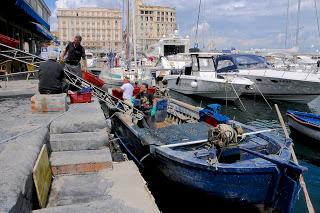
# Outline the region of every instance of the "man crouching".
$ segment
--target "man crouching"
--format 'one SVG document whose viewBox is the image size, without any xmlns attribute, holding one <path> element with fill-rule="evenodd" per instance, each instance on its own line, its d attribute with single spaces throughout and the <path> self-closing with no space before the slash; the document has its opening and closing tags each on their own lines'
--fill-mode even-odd
<svg viewBox="0 0 320 213">
<path fill-rule="evenodd" d="M 68 85 L 65 81 L 65 74 L 62 65 L 55 60 L 57 60 L 57 56 L 56 52 L 53 52 L 53 51 L 48 53 L 48 60 L 40 64 L 39 69 L 38 77 L 39 79 L 39 90 L 40 94 L 55 94 L 66 93 L 68 90 Z"/>
</svg>

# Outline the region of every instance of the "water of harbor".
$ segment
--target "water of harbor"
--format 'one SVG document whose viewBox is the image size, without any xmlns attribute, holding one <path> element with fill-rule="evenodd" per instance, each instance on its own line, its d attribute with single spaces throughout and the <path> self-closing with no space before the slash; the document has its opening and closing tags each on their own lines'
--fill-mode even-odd
<svg viewBox="0 0 320 213">
<path fill-rule="evenodd" d="M 222 201 L 218 201 L 203 197 L 195 192 L 169 183 L 158 174 L 146 174 L 145 177 L 152 192 L 161 211 L 165 213 L 178 212 L 228 212 L 235 211 L 254 212 L 256 211 L 243 206 L 235 206 Z M 277 115 L 275 109 L 271 110 L 268 106 L 261 98 L 241 98 L 246 110 L 243 109 L 238 101 L 233 104 L 223 102 L 219 102 L 222 106 L 222 113 L 227 115 L 231 118 L 243 123 L 255 126 L 259 128 L 273 128 L 277 129 L 276 134 L 284 135 L 282 130 L 279 124 Z M 317 213 L 320 209 L 320 146 L 315 145 L 314 142 L 307 138 L 296 135 L 292 135 L 294 142 L 294 147 L 300 164 L 308 168 L 308 172 L 304 174 L 305 181 L 312 201 Z M 286 111 L 289 109 L 308 112 L 312 112 L 316 114 L 320 114 L 320 97 L 307 105 L 282 102 L 277 102 L 269 101 L 270 105 L 278 104 L 283 117 L 287 122 Z M 174 92 L 170 92 L 171 97 L 188 103 L 197 106 L 206 106 L 207 104 L 216 103 L 215 101 L 192 97 L 185 96 Z M 307 212 L 302 189 L 299 194 L 299 199 L 297 202 L 295 212 L 300 213 Z"/>
</svg>

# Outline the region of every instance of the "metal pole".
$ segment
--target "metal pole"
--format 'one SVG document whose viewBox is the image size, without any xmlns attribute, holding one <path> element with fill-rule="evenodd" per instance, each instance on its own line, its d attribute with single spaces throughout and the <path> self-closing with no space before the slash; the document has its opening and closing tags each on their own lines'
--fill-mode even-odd
<svg viewBox="0 0 320 213">
<path fill-rule="evenodd" d="M 299 40 L 298 42 L 299 38 L 300 23 L 300 14 L 301 0 L 298 0 L 298 4 L 297 19 L 297 24 L 296 39 L 295 46 L 298 47 L 299 43 L 298 45 Z"/>
<path fill-rule="evenodd" d="M 287 6 L 286 21 L 286 25 L 285 40 L 285 48 L 287 48 L 287 44 L 288 32 L 289 18 L 289 10 L 290 0 L 287 1 Z"/>
<path fill-rule="evenodd" d="M 136 79 L 134 80 L 137 80 L 138 74 L 137 60 L 136 47 L 136 32 L 135 17 L 137 10 L 136 12 L 136 7 L 135 0 L 133 0 L 132 4 L 133 9 L 132 16 L 132 22 L 133 38 L 133 44 L 134 60 L 134 65 L 135 71 L 136 77 L 135 75 Z"/>
</svg>

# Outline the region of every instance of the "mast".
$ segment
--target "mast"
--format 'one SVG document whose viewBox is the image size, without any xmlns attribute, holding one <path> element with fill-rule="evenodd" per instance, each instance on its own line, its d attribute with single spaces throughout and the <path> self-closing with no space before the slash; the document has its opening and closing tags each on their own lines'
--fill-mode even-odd
<svg viewBox="0 0 320 213">
<path fill-rule="evenodd" d="M 130 43 L 129 45 L 130 41 L 129 36 L 130 32 L 129 27 L 130 25 L 129 20 L 130 22 L 129 16 L 130 18 L 130 11 L 129 0 L 126 0 L 127 6 L 127 19 L 126 36 L 126 57 L 127 67 L 127 71 L 130 71 Z"/>
<path fill-rule="evenodd" d="M 195 40 L 195 48 L 198 48 L 198 29 L 200 16 L 201 6 L 201 0 L 199 0 L 199 2 L 198 14 L 197 21 L 196 31 Z"/>
<path fill-rule="evenodd" d="M 136 27 L 135 23 L 136 7 L 135 0 L 132 1 L 133 6 L 132 4 L 133 9 L 132 16 L 132 25 L 133 29 L 132 27 L 133 44 L 134 60 L 134 66 L 135 70 L 136 74 L 135 72 L 136 77 L 138 76 L 137 63 L 136 45 Z"/>
<path fill-rule="evenodd" d="M 286 22 L 285 37 L 285 48 L 287 48 L 287 44 L 288 32 L 289 18 L 289 8 L 290 0 L 288 0 L 287 3 L 287 9 L 286 18 Z"/>
<path fill-rule="evenodd" d="M 298 0 L 298 4 L 297 19 L 297 25 L 296 38 L 295 45 L 298 49 L 299 34 L 300 26 L 300 14 L 301 0 Z"/>
</svg>

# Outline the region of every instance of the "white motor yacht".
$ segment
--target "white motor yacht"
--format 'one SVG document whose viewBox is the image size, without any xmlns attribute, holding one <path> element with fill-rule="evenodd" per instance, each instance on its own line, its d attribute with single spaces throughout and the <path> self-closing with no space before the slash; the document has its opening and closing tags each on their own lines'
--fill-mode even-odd
<svg viewBox="0 0 320 213">
<path fill-rule="evenodd" d="M 254 83 L 248 79 L 243 77 L 232 76 L 218 77 L 214 67 L 214 58 L 212 55 L 204 53 L 198 53 L 196 54 L 192 54 L 191 61 L 191 67 L 185 69 L 184 73 L 173 75 L 166 75 L 164 78 L 164 82 L 167 83 L 167 88 L 174 91 L 188 95 L 194 95 L 209 98 L 217 99 L 234 101 L 240 97 L 243 94 L 248 92 L 252 87 Z"/>
<path fill-rule="evenodd" d="M 261 93 L 267 98 L 277 100 L 301 103 L 307 103 L 317 98 L 320 94 L 320 75 L 317 71 L 312 69 L 308 72 L 300 72 L 275 69 L 267 63 L 264 57 L 251 54 L 227 54 L 215 56 L 215 64 L 216 72 L 221 76 L 229 76 L 231 75 L 244 77 L 249 79 L 255 83 L 256 85 L 255 89 L 246 91 L 246 94 L 251 95 L 261 95 Z"/>
</svg>

